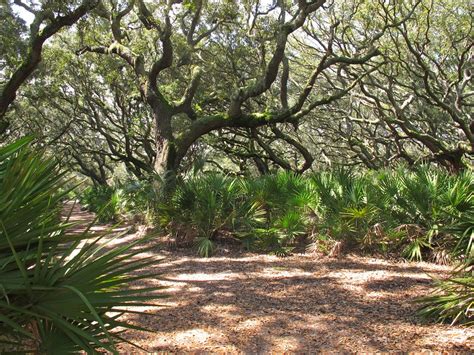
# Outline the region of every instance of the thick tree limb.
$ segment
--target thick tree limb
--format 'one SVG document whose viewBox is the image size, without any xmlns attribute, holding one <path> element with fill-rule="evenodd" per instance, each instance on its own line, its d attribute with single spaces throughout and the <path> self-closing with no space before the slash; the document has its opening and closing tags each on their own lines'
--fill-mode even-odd
<svg viewBox="0 0 474 355">
<path fill-rule="evenodd" d="M 99 0 L 84 0 L 79 6 L 67 14 L 63 16 L 52 17 L 48 16 L 50 22 L 41 28 L 46 15 L 42 11 L 36 12 L 35 18 L 31 26 L 28 53 L 22 63 L 14 72 L 3 88 L 0 94 L 0 134 L 4 133 L 10 124 L 4 120 L 5 115 L 9 107 L 16 97 L 17 92 L 20 87 L 28 78 L 36 68 L 41 60 L 41 56 L 44 42 L 63 28 L 74 24 L 89 11 L 99 4 Z"/>
</svg>

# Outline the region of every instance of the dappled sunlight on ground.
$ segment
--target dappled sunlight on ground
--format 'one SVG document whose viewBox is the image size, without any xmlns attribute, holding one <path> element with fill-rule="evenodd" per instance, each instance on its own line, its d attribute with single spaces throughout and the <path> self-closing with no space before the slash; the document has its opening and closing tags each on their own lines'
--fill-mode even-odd
<svg viewBox="0 0 474 355">
<path fill-rule="evenodd" d="M 248 352 L 289 351 L 302 352 L 328 350 L 349 351 L 362 350 L 371 351 L 450 350 L 468 351 L 472 345 L 473 331 L 463 328 L 444 325 L 423 324 L 412 314 L 417 307 L 413 300 L 429 291 L 430 278 L 426 273 L 441 276 L 448 268 L 425 263 L 395 263 L 377 259 L 351 256 L 339 259 L 320 258 L 301 254 L 282 259 L 274 256 L 234 253 L 207 259 L 196 258 L 191 250 L 160 251 L 166 258 L 154 268 L 161 273 L 158 279 L 147 283 L 168 286 L 165 292 L 171 296 L 161 301 L 170 307 L 146 311 L 151 315 L 133 320 L 152 329 L 151 333 L 131 332 L 126 335 L 128 339 L 151 351 L 233 351 Z M 132 347 L 123 345 L 121 350 L 132 351 Z"/>
<path fill-rule="evenodd" d="M 159 248 L 158 238 L 133 248 L 138 251 L 153 247 L 134 257 L 154 255 L 160 260 L 143 272 L 154 272 L 156 277 L 139 281 L 129 286 L 163 286 L 168 297 L 155 301 L 163 307 L 140 307 L 147 315 L 132 314 L 127 317 L 134 323 L 148 328 L 151 332 L 131 331 L 125 333 L 125 337 L 148 351 L 236 352 L 255 353 L 277 352 L 354 351 L 461 351 L 472 352 L 474 348 L 474 331 L 463 327 L 423 323 L 414 315 L 417 305 L 414 300 L 430 292 L 431 276 L 444 276 L 450 267 L 421 263 L 399 263 L 373 258 L 351 256 L 335 259 L 306 254 L 298 254 L 285 258 L 241 252 L 235 245 L 219 248 L 215 256 L 207 259 L 196 257 L 195 250 L 187 249 L 166 250 Z M 108 249 L 132 242 L 142 234 L 139 228 L 136 233 L 122 236 L 107 244 Z M 123 344 L 119 346 L 120 352 L 137 352 L 131 345 Z M 98 226 L 104 230 L 111 227 Z"/>
</svg>

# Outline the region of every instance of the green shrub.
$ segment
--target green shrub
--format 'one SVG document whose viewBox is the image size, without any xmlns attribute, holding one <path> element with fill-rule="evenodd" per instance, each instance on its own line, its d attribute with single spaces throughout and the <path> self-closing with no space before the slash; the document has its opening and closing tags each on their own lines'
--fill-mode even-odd
<svg viewBox="0 0 474 355">
<path fill-rule="evenodd" d="M 461 323 L 468 325 L 474 325 L 474 284 L 473 263 L 471 258 L 454 270 L 452 276 L 445 280 L 435 280 L 436 284 L 436 288 L 432 294 L 419 300 L 423 304 L 417 313 L 424 318 L 434 319 L 440 322 Z"/>
<path fill-rule="evenodd" d="M 159 196 L 152 182 L 147 180 L 139 181 L 132 180 L 117 186 L 90 186 L 83 190 L 79 195 L 79 199 L 81 206 L 89 211 L 97 214 L 99 222 L 107 223 L 110 222 L 116 222 L 120 220 L 131 220 L 151 225 L 155 222 L 156 206 L 160 203 Z"/>
<path fill-rule="evenodd" d="M 98 186 L 94 185 L 83 190 L 80 196 L 80 202 L 83 208 L 85 208 L 89 211 L 98 214 L 98 221 L 104 223 L 117 221 L 119 215 L 121 199 L 121 192 L 109 186 Z"/>
<path fill-rule="evenodd" d="M 273 252 L 279 255 L 286 255 L 293 249 L 292 245 L 301 237 L 307 235 L 307 224 L 306 215 L 314 205 L 310 188 L 303 177 L 289 173 L 281 173 L 276 175 L 262 177 L 255 179 L 242 179 L 213 174 L 192 177 L 179 183 L 176 190 L 169 202 L 161 204 L 159 213 L 162 226 L 173 234 L 195 244 L 200 255 L 208 256 L 214 251 L 214 242 L 217 236 L 225 235 L 240 239 L 246 248 Z"/>
<path fill-rule="evenodd" d="M 261 210 L 257 204 L 253 204 L 248 197 L 244 194 L 239 180 L 215 174 L 211 174 L 200 177 L 194 177 L 179 184 L 169 202 L 160 206 L 159 211 L 161 225 L 173 233 L 190 236 L 190 242 L 196 243 L 200 255 L 209 256 L 214 248 L 213 242 L 219 234 L 229 232 L 237 234 L 244 234 L 252 230 L 254 225 L 259 222 Z"/>
<path fill-rule="evenodd" d="M 262 217 L 258 226 L 245 240 L 247 247 L 274 253 L 281 256 L 288 255 L 294 248 L 295 243 L 302 237 L 306 236 L 311 222 L 309 217 L 314 214 L 318 201 L 311 183 L 301 175 L 287 172 L 281 172 L 274 175 L 269 175 L 254 179 L 247 179 L 242 182 L 244 193 L 251 200 L 253 205 L 258 205 L 262 210 Z"/>
<path fill-rule="evenodd" d="M 387 171 L 369 172 L 357 175 L 349 171 L 339 170 L 314 174 L 311 178 L 320 202 L 316 209 L 319 220 L 315 228 L 318 232 L 314 238 L 320 237 L 344 241 L 364 249 L 375 249 L 382 252 L 395 252 L 411 260 L 419 260 L 434 256 L 438 251 L 455 256 L 468 252 L 471 229 L 467 231 L 469 216 L 474 205 L 474 181 L 472 172 L 468 171 L 455 177 L 433 167 L 421 166 L 411 171 L 404 168 Z M 461 231 L 453 229 L 456 224 Z"/>
<path fill-rule="evenodd" d="M 131 218 L 138 215 L 149 222 L 156 218 L 162 227 L 178 239 L 196 245 L 201 255 L 210 255 L 214 249 L 214 243 L 217 235 L 226 235 L 240 239 L 245 246 L 250 249 L 274 252 L 283 255 L 288 254 L 298 242 L 308 236 L 312 239 L 315 245 L 322 245 L 326 251 L 331 243 L 342 242 L 350 247 L 369 252 L 390 253 L 402 256 L 410 260 L 427 260 L 445 261 L 472 253 L 472 215 L 474 208 L 474 175 L 470 170 L 455 176 L 430 166 L 420 166 L 410 170 L 404 167 L 396 169 L 357 173 L 348 169 L 337 169 L 315 173 L 305 176 L 287 172 L 253 178 L 232 178 L 217 174 L 197 175 L 178 181 L 177 188 L 166 201 L 161 199 L 150 181 L 130 182 L 114 190 L 110 188 L 90 188 L 84 196 L 83 203 L 94 211 L 102 211 L 101 220 L 110 219 L 119 215 Z"/>
<path fill-rule="evenodd" d="M 151 181 L 145 180 L 141 181 L 129 181 L 120 188 L 122 198 L 119 210 L 121 214 L 126 216 L 126 218 L 134 220 L 151 225 L 155 222 L 156 216 L 156 207 L 160 202 L 159 194 L 157 192 Z"/>
<path fill-rule="evenodd" d="M 108 245 L 103 236 L 93 238 L 85 233 L 79 236 L 68 235 L 67 230 L 70 224 L 59 219 L 60 202 L 66 191 L 60 192 L 65 180 L 56 163 L 29 149 L 27 138 L 0 149 L 0 346 L 4 346 L 3 350 L 14 350 L 23 352 L 54 353 L 67 353 L 82 350 L 92 353 L 97 349 L 115 352 L 115 345 L 123 339 L 115 329 L 139 328 L 119 318 L 127 312 L 126 307 L 150 305 L 149 301 L 157 297 L 156 288 L 130 287 L 130 282 L 151 276 L 146 274 L 134 275 L 135 271 L 155 262 L 152 258 L 133 258 L 144 249 L 136 251 L 132 248 L 140 241 L 107 250 Z"/>
</svg>

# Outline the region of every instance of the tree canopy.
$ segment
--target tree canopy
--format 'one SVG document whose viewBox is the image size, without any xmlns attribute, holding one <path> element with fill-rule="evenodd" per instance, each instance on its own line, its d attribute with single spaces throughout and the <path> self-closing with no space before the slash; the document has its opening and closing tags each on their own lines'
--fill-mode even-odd
<svg viewBox="0 0 474 355">
<path fill-rule="evenodd" d="M 120 166 L 130 176 L 141 178 L 154 174 L 174 176 L 195 166 L 237 173 L 257 172 L 264 174 L 277 169 L 300 172 L 330 164 L 359 165 L 369 168 L 379 168 L 402 161 L 409 165 L 430 161 L 455 172 L 472 165 L 474 142 L 472 67 L 473 62 L 472 19 L 468 0 L 352 1 L 262 1 L 258 0 L 226 1 L 199 0 L 167 1 L 22 1 L 3 2 L 2 18 L 1 97 L 0 104 L 3 136 L 9 138 L 33 133 L 40 143 L 61 154 L 63 161 L 98 184 L 106 184 Z M 29 27 L 19 14 L 20 9 L 35 16 Z"/>
</svg>

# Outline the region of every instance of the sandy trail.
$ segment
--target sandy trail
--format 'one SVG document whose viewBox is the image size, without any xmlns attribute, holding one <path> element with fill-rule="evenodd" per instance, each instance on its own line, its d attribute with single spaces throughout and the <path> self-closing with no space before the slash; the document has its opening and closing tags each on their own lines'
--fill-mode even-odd
<svg viewBox="0 0 474 355">
<path fill-rule="evenodd" d="M 156 280 L 148 280 L 149 285 L 167 285 L 166 292 L 170 297 L 161 301 L 165 308 L 146 311 L 151 314 L 134 320 L 154 331 L 150 333 L 130 332 L 127 337 L 149 351 L 238 352 L 248 353 L 338 351 L 468 351 L 474 349 L 474 331 L 465 328 L 421 323 L 414 315 L 416 298 L 429 292 L 431 280 L 427 274 L 440 275 L 446 272 L 447 268 L 425 263 L 393 263 L 382 260 L 352 256 L 341 259 L 316 258 L 309 255 L 296 255 L 284 259 L 273 256 L 235 253 L 204 259 L 196 257 L 189 251 L 162 252 L 165 259 L 154 268 L 161 273 Z M 120 349 L 131 351 L 129 346 Z"/>
<path fill-rule="evenodd" d="M 155 278 L 140 281 L 142 286 L 165 286 L 168 297 L 157 301 L 165 307 L 144 309 L 149 314 L 145 316 L 131 315 L 130 320 L 151 330 L 151 332 L 128 331 L 125 337 L 151 352 L 162 351 L 183 352 L 241 352 L 246 353 L 340 351 L 449 351 L 474 352 L 474 329 L 438 324 L 424 324 L 413 314 L 418 306 L 414 301 L 430 291 L 431 280 L 428 275 L 445 276 L 450 267 L 424 263 L 402 263 L 357 256 L 348 256 L 337 259 L 299 253 L 286 258 L 241 252 L 236 246 L 220 247 L 215 256 L 206 259 L 197 257 L 193 249 L 161 250 L 157 242 L 156 254 L 164 259 L 144 271 L 158 274 Z M 127 243 L 136 238 L 133 233 L 114 241 L 112 245 Z M 137 352 L 136 348 L 123 344 L 118 347 L 121 352 Z M 93 219 L 90 214 L 82 212 L 79 219 Z"/>
</svg>

